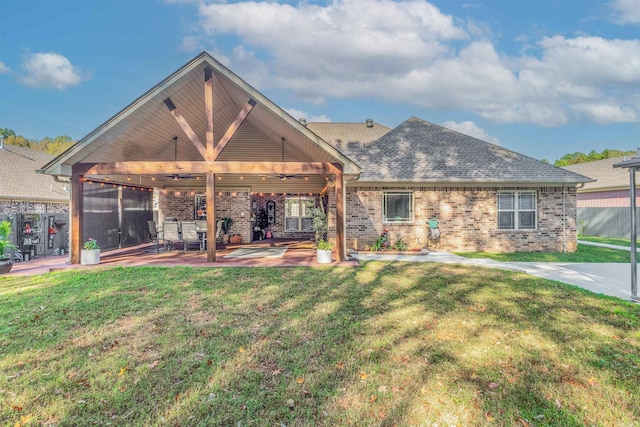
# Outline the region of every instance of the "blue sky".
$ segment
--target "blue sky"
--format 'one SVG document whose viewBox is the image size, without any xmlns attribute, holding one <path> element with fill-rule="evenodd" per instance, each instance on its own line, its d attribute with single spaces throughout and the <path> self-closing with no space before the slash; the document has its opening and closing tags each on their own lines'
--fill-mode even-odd
<svg viewBox="0 0 640 427">
<path fill-rule="evenodd" d="M 640 0 L 436 1 L 355 0 L 279 2 L 188 0 L 59 0 L 1 0 L 0 9 L 0 125 L 30 138 L 65 135 L 80 139 L 204 49 L 295 117 L 305 117 L 310 121 L 362 122 L 369 117 L 392 128 L 413 115 L 528 155 L 553 161 L 567 152 L 614 148 L 630 150 L 640 146 Z"/>
</svg>

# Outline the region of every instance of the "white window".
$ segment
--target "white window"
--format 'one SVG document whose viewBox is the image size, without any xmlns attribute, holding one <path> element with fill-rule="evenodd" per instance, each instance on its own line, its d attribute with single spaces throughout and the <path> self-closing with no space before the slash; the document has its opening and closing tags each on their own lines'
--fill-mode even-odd
<svg viewBox="0 0 640 427">
<path fill-rule="evenodd" d="M 536 191 L 511 191 L 509 192 L 498 192 L 498 230 L 532 230 L 536 229 Z"/>
<path fill-rule="evenodd" d="M 413 193 L 409 191 L 407 192 L 383 192 L 383 222 L 410 223 L 414 221 L 413 212 Z"/>
<path fill-rule="evenodd" d="M 316 201 L 314 197 L 309 197 L 301 196 L 291 197 L 287 196 L 285 199 L 285 231 L 291 232 L 300 231 L 312 231 L 312 210 L 315 206 Z"/>
</svg>

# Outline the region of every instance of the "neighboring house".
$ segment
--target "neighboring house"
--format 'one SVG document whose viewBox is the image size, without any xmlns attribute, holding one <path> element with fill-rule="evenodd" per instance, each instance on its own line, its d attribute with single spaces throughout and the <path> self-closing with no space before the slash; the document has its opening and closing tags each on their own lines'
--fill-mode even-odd
<svg viewBox="0 0 640 427">
<path fill-rule="evenodd" d="M 630 177 L 628 169 L 614 168 L 613 165 L 627 160 L 628 156 L 621 156 L 602 160 L 567 166 L 563 169 L 589 177 L 595 180 L 578 187 L 577 191 L 578 225 L 579 233 L 583 235 L 607 237 L 629 238 L 630 234 L 629 226 L 630 222 Z M 636 199 L 640 194 L 640 190 L 636 190 Z"/>
<path fill-rule="evenodd" d="M 233 217 L 232 233 L 241 235 L 245 243 L 257 237 L 255 229 L 266 229 L 274 237 L 312 238 L 310 207 L 327 205 L 329 221 L 329 237 L 336 242 L 336 257 L 343 260 L 347 247 L 365 249 L 388 227 L 393 243 L 401 238 L 411 247 L 418 248 L 437 243 L 440 249 L 464 251 L 574 251 L 576 247 L 576 187 L 591 179 L 413 117 L 392 130 L 369 119 L 362 123 L 307 123 L 304 119 L 296 120 L 205 52 L 147 92 L 64 153 L 43 167 L 44 173 L 72 179 L 73 232 L 73 262 L 78 262 L 80 243 L 89 236 L 83 229 L 85 194 L 92 184 L 114 186 L 138 193 L 154 188 L 159 190 L 159 222 L 169 218 L 180 220 L 207 219 L 209 229 L 215 228 L 215 218 Z M 439 225 L 440 241 L 428 242 L 429 220 Z M 215 261 L 215 245 L 208 245 L 208 261 Z"/>
<path fill-rule="evenodd" d="M 55 181 L 53 177 L 35 173 L 43 164 L 52 160 L 54 156 L 41 152 L 3 143 L 0 139 L 0 209 L 0 220 L 10 220 L 13 224 L 13 236 L 12 241 L 23 253 L 39 257 L 52 255 L 67 247 L 67 229 L 69 206 L 69 186 Z"/>
</svg>

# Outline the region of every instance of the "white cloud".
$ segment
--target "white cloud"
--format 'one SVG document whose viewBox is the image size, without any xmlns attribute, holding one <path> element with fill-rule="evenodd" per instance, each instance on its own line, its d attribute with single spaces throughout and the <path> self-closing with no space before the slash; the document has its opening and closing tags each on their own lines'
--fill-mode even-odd
<svg viewBox="0 0 640 427">
<path fill-rule="evenodd" d="M 310 115 L 303 111 L 291 108 L 284 108 L 284 110 L 296 119 L 304 118 L 309 122 L 330 122 L 332 121 L 328 116 L 324 115 Z"/>
<path fill-rule="evenodd" d="M 19 80 L 27 86 L 39 88 L 52 88 L 61 90 L 71 86 L 78 85 L 84 78 L 80 70 L 72 65 L 70 61 L 65 57 L 57 53 L 50 52 L 48 53 L 36 53 L 28 55 L 23 64 L 23 68 L 25 73 Z"/>
<path fill-rule="evenodd" d="M 473 137 L 484 141 L 499 145 L 500 143 L 499 139 L 490 135 L 484 130 L 478 127 L 474 122 L 470 121 L 457 122 L 453 121 L 444 121 L 443 126 L 453 130 Z"/>
<path fill-rule="evenodd" d="M 0 74 L 8 73 L 10 70 L 10 68 L 3 63 L 5 62 L 0 61 Z"/>
<path fill-rule="evenodd" d="M 201 51 L 205 49 L 203 44 L 200 38 L 195 36 L 187 36 L 182 39 L 181 47 L 180 45 L 181 50 L 188 52 Z"/>
<path fill-rule="evenodd" d="M 624 25 L 629 24 L 636 24 L 640 23 L 640 0 L 614 0 L 609 4 L 612 10 L 614 22 Z"/>
<path fill-rule="evenodd" d="M 302 1 L 296 5 L 252 1 L 199 3 L 199 27 L 205 44 L 214 46 L 216 37 L 230 35 L 240 40 L 234 47 L 224 49 L 224 63 L 257 87 L 292 90 L 297 98 L 323 106 L 329 98 L 372 98 L 411 104 L 433 109 L 464 109 L 492 121 L 503 123 L 531 123 L 543 126 L 561 126 L 574 121 L 605 123 L 639 120 L 640 111 L 640 40 L 619 40 L 588 36 L 569 38 L 560 36 L 546 37 L 537 41 L 527 38 L 524 53 L 511 56 L 499 51 L 491 40 L 491 30 L 485 23 L 463 20 L 445 14 L 426 0 L 334 0 L 324 6 Z M 623 8 L 628 3 L 620 0 L 614 3 Z"/>
</svg>

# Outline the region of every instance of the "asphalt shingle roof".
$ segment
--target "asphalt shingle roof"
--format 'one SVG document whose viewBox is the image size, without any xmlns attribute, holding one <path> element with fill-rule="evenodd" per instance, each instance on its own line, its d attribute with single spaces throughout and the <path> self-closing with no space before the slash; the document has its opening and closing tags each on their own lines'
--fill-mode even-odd
<svg viewBox="0 0 640 427">
<path fill-rule="evenodd" d="M 64 191 L 64 185 L 55 181 L 52 176 L 44 175 L 34 172 L 55 157 L 46 153 L 12 145 L 5 145 L 5 150 L 0 149 L 0 183 L 0 199 L 6 199 L 32 201 L 43 201 L 68 202 L 68 193 Z"/>
<path fill-rule="evenodd" d="M 322 138 L 333 144 L 348 157 L 364 169 L 358 181 L 365 182 L 445 183 L 535 183 L 540 184 L 575 183 L 590 182 L 589 178 L 498 146 L 417 118 L 413 117 L 386 133 L 373 142 L 352 138 L 339 138 L 330 135 L 330 140 L 325 139 L 321 129 L 309 126 Z M 335 143 L 338 138 L 344 142 Z"/>
<path fill-rule="evenodd" d="M 567 166 L 564 169 L 590 177 L 597 180 L 596 182 L 588 183 L 579 191 L 592 191 L 610 189 L 629 189 L 629 171 L 625 168 L 614 168 L 613 165 L 630 159 L 628 157 L 622 156 L 613 158 Z"/>
</svg>

